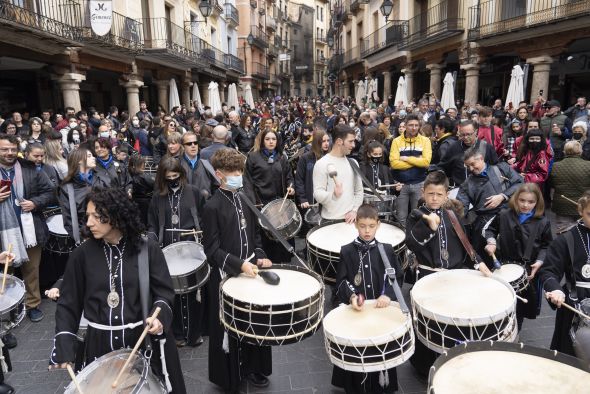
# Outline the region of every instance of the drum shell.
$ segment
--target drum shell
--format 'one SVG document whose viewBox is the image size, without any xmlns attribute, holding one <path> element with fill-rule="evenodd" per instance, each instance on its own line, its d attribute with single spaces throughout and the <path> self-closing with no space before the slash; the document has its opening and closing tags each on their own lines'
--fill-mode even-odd
<svg viewBox="0 0 590 394">
<path fill-rule="evenodd" d="M 499 278 L 505 280 L 510 284 L 517 294 L 520 294 L 526 290 L 529 285 L 529 282 L 526 269 L 519 264 L 502 264 L 502 267 L 507 266 L 517 266 L 522 268 L 522 274 L 516 278 L 511 280 L 507 280 L 506 278 L 499 276 Z M 496 275 L 497 271 L 494 271 L 494 275 Z"/>
<path fill-rule="evenodd" d="M 179 256 L 177 250 L 185 248 L 184 255 L 194 249 L 195 253 L 191 254 L 198 262 L 194 268 L 182 274 L 171 274 L 172 283 L 176 294 L 186 294 L 194 291 L 201 287 L 208 281 L 211 269 L 205 257 L 204 250 L 201 244 L 191 241 L 183 241 L 168 245 L 163 250 L 165 258 L 168 256 L 167 263 L 169 267 L 176 260 L 183 257 Z M 203 258 L 203 260 L 198 261 L 198 258 Z"/>
<path fill-rule="evenodd" d="M 301 215 L 294 202 L 290 200 L 277 199 L 268 203 L 261 209 L 261 213 L 266 216 L 267 210 L 276 210 L 276 206 L 280 207 L 283 204 L 283 210 L 288 209 L 292 211 L 292 214 L 287 223 L 283 223 L 275 227 L 279 234 L 286 239 L 291 239 L 295 237 L 301 228 L 303 222 Z M 260 225 L 271 240 L 278 241 L 274 235 L 263 222 L 259 220 Z M 272 218 L 267 216 L 267 217 L 272 224 Z"/>
<path fill-rule="evenodd" d="M 59 254 L 68 254 L 76 248 L 75 241 L 65 232 L 57 232 L 50 225 L 52 220 L 57 220 L 63 227 L 63 217 L 60 208 L 55 208 L 43 212 L 49 231 L 49 235 L 47 241 L 44 246 L 44 249 L 52 253 Z"/>
<path fill-rule="evenodd" d="M 23 281 L 12 275 L 7 274 L 7 277 L 5 287 L 5 295 L 4 299 L 16 300 L 9 305 L 0 305 L 0 336 L 4 335 L 19 324 L 23 319 L 26 312 L 24 303 L 25 299 L 25 286 Z M 2 279 L 4 274 L 0 274 L 0 282 Z"/>
<path fill-rule="evenodd" d="M 364 204 L 369 204 L 376 208 L 378 212 L 379 216 L 383 217 L 392 215 L 393 205 L 396 197 L 392 195 L 385 194 L 380 196 L 384 199 L 381 201 L 377 196 L 370 194 L 364 194 L 363 201 Z"/>
<path fill-rule="evenodd" d="M 272 268 L 295 270 L 306 273 L 314 277 L 320 284 L 320 290 L 312 296 L 290 303 L 274 305 L 260 305 L 240 300 L 230 296 L 223 292 L 223 285 L 230 277 L 226 277 L 220 284 L 219 290 L 220 296 L 220 320 L 227 330 L 229 334 L 245 342 L 261 346 L 285 345 L 298 342 L 314 334 L 323 318 L 324 290 L 320 277 L 313 272 L 297 266 L 276 264 Z"/>
<path fill-rule="evenodd" d="M 138 382 L 129 394 L 154 393 L 167 393 L 166 389 L 157 377 L 153 373 L 146 358 L 139 352 L 136 355 L 136 360 L 134 366 L 131 370 L 134 376 L 138 376 Z M 86 394 L 101 394 L 105 392 L 98 388 L 91 387 L 87 380 L 91 376 L 95 374 L 100 374 L 101 370 L 105 368 L 116 359 L 124 361 L 130 353 L 130 349 L 121 349 L 104 355 L 94 361 L 77 374 L 77 378 L 82 390 Z M 64 394 L 77 394 L 78 392 L 72 381 L 66 388 Z M 109 375 L 102 378 L 110 380 L 115 378 Z"/>
</svg>

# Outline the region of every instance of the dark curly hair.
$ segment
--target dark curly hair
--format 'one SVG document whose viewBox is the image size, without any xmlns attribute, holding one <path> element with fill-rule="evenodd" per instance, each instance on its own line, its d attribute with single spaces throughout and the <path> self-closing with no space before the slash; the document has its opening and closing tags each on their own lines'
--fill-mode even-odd
<svg viewBox="0 0 590 394">
<path fill-rule="evenodd" d="M 139 251 L 142 233 L 145 232 L 145 227 L 140 218 L 140 212 L 136 204 L 129 200 L 126 192 L 120 188 L 96 188 L 87 196 L 87 202 L 92 201 L 96 207 L 96 211 L 102 219 L 121 232 L 123 237 L 127 243 L 127 247 L 130 251 L 135 252 Z M 92 234 L 85 228 L 88 236 L 92 238 Z"/>
</svg>

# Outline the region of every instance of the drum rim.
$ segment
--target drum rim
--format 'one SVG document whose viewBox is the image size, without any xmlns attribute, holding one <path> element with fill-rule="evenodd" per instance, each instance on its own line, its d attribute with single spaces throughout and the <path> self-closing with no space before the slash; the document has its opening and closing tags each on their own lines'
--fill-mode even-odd
<svg viewBox="0 0 590 394">
<path fill-rule="evenodd" d="M 345 370 L 349 371 L 366 373 L 373 372 L 377 372 L 396 367 L 407 361 L 415 353 L 415 340 L 412 336 L 411 344 L 406 351 L 402 350 L 398 356 L 388 360 L 379 362 L 356 363 L 348 362 L 339 359 L 327 350 L 329 355 L 330 361 L 335 365 Z"/>
<path fill-rule="evenodd" d="M 507 263 L 509 264 L 502 264 L 501 267 L 508 267 L 508 269 L 512 269 L 512 267 L 517 267 L 521 269 L 521 274 L 517 277 L 509 281 L 506 279 L 509 283 L 519 280 L 523 275 L 523 273 L 526 277 L 526 271 L 524 267 L 520 265 L 511 263 Z M 491 275 L 494 275 L 494 273 L 497 278 L 501 278 L 504 279 L 499 272 L 499 270 L 494 270 Z"/>
<path fill-rule="evenodd" d="M 6 274 L 7 278 L 7 280 L 13 280 L 20 286 L 23 291 L 23 293 L 20 297 L 16 303 L 9 308 L 4 309 L 0 309 L 0 315 L 10 312 L 17 306 L 23 303 L 26 295 L 26 288 L 23 281 L 17 277 L 13 275 L 9 274 Z M 0 272 L 0 280 L 3 278 L 4 274 Z"/>
<path fill-rule="evenodd" d="M 512 286 L 506 282 L 493 278 L 488 279 L 492 279 L 506 287 L 511 292 L 512 298 L 510 307 L 492 315 L 482 315 L 466 318 L 449 317 L 436 312 L 428 310 L 416 303 L 413 294 L 415 292 L 416 286 L 420 281 L 429 278 L 428 280 L 432 280 L 433 275 L 440 275 L 449 272 L 457 272 L 459 271 L 475 273 L 478 271 L 467 269 L 454 269 L 441 271 L 422 277 L 415 283 L 410 292 L 411 303 L 414 315 L 418 314 L 442 323 L 466 326 L 473 324 L 478 326 L 482 325 L 486 325 L 485 323 L 495 322 L 507 317 L 514 313 L 515 313 L 516 303 L 516 293 Z"/>
<path fill-rule="evenodd" d="M 297 227 L 290 238 L 294 237 L 299 231 L 301 228 L 303 220 L 299 211 L 296 204 L 292 200 L 286 199 L 288 200 L 284 200 L 286 204 L 292 204 L 294 209 L 293 220 L 288 223 L 281 226 L 276 227 L 276 230 L 279 231 L 287 229 L 294 221 L 298 223 Z M 283 199 L 274 199 L 263 206 L 260 212 L 265 215 L 265 211 L 271 204 L 275 205 L 279 203 L 283 204 L 282 203 Z M 269 230 L 260 219 L 258 221 L 260 226 L 265 230 L 269 231 Z M 297 216 L 300 220 L 294 220 Z"/>
<path fill-rule="evenodd" d="M 590 366 L 584 364 L 580 359 L 555 350 L 540 348 L 521 343 L 515 343 L 500 341 L 475 341 L 464 343 L 456 346 L 446 351 L 438 357 L 432 366 L 429 371 L 427 393 L 434 394 L 435 392 L 432 386 L 435 374 L 440 371 L 441 367 L 447 362 L 456 357 L 469 352 L 490 351 L 496 350 L 499 351 L 506 351 L 535 356 L 562 363 L 581 370 L 590 373 Z"/>
</svg>

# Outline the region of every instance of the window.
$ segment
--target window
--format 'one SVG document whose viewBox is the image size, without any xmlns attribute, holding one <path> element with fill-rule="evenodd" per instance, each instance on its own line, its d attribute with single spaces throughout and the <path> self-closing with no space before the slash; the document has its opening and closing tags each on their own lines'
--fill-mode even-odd
<svg viewBox="0 0 590 394">
<path fill-rule="evenodd" d="M 324 10 L 322 6 L 320 9 L 320 21 L 324 22 L 323 21 L 323 10 Z"/>
<path fill-rule="evenodd" d="M 319 21 L 320 15 L 320 7 L 318 6 L 316 6 L 316 19 L 318 19 Z"/>
</svg>

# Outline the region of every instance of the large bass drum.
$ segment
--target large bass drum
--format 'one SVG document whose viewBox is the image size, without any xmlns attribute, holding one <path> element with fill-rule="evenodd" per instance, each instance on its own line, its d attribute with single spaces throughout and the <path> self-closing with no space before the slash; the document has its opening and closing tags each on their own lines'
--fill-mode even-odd
<svg viewBox="0 0 590 394">
<path fill-rule="evenodd" d="M 242 274 L 236 277 L 226 277 L 220 284 L 220 320 L 231 335 L 243 341 L 259 345 L 280 345 L 298 342 L 314 333 L 322 321 L 324 308 L 324 286 L 318 275 L 304 268 L 291 265 L 277 265 L 272 266 L 269 270 L 276 273 L 280 278 L 280 282 L 277 286 L 268 284 L 259 276 L 254 278 L 248 277 Z"/>
</svg>

